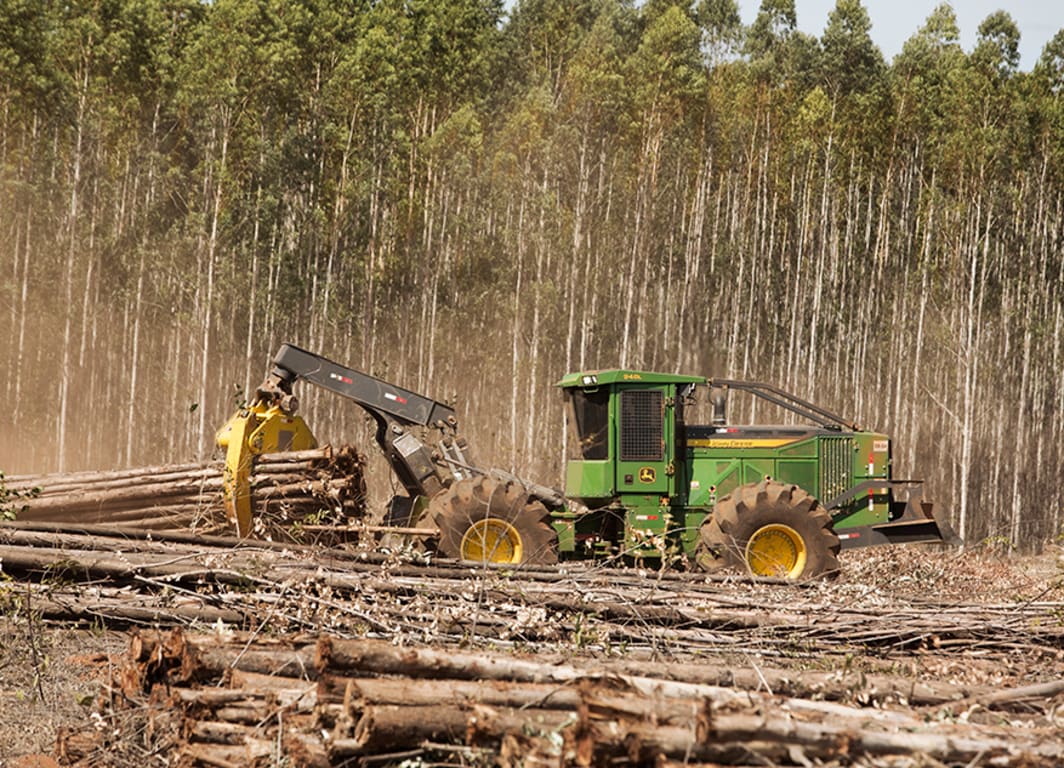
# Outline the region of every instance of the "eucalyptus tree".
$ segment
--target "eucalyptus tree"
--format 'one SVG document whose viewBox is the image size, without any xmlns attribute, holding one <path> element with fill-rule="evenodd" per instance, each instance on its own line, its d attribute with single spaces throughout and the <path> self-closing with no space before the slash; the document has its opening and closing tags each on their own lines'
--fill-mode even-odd
<svg viewBox="0 0 1064 768">
<path fill-rule="evenodd" d="M 694 11 L 695 19 L 703 33 L 703 46 L 707 56 L 708 63 L 711 68 L 724 61 L 738 54 L 741 49 L 744 31 L 737 0 L 699 0 Z"/>
<path fill-rule="evenodd" d="M 566 348 L 563 363 L 566 370 L 610 363 L 595 353 L 602 343 L 613 346 L 620 342 L 608 318 L 601 316 L 601 309 L 609 305 L 610 293 L 602 290 L 623 262 L 608 244 L 614 242 L 621 227 L 622 207 L 615 204 L 615 190 L 624 186 L 623 169 L 630 167 L 631 145 L 621 137 L 627 136 L 633 95 L 626 84 L 625 62 L 636 44 L 637 19 L 634 10 L 617 3 L 603 2 L 597 17 L 573 56 L 559 108 L 559 178 L 563 203 L 572 216 L 568 242 L 571 258 L 567 286 Z"/>
<path fill-rule="evenodd" d="M 1064 28 L 1045 45 L 1031 76 L 1032 95 L 1031 108 L 1036 134 L 1033 138 L 1042 147 L 1045 157 L 1050 160 L 1046 168 L 1046 173 L 1057 181 L 1064 181 L 1064 113 Z"/>
<path fill-rule="evenodd" d="M 0 265 L 0 299 L 9 313 L 9 336 L 6 347 L 4 390 L 13 423 L 21 427 L 24 414 L 24 357 L 26 352 L 29 291 L 33 263 L 39 249 L 34 211 L 37 202 L 32 194 L 42 157 L 42 125 L 47 119 L 58 85 L 51 49 L 54 39 L 52 31 L 58 21 L 51 5 L 41 0 L 14 0 L 0 5 Z"/>
<path fill-rule="evenodd" d="M 548 329 L 576 322 L 573 306 L 567 316 L 559 299 L 574 290 L 573 273 L 561 278 L 562 253 L 586 250 L 592 228 L 602 223 L 587 218 L 593 195 L 590 186 L 594 172 L 608 184 L 600 166 L 615 153 L 615 102 L 623 96 L 623 82 L 616 73 L 635 14 L 616 0 L 583 0 L 574 3 L 557 0 L 531 0 L 518 2 L 500 40 L 506 86 L 485 151 L 489 161 L 494 227 L 493 240 L 500 250 L 494 273 L 510 298 L 506 313 L 510 395 L 508 406 L 510 424 L 501 454 L 514 466 L 532 461 L 533 445 L 546 447 L 556 444 L 544 435 L 521 429 L 521 424 L 537 420 L 542 408 L 543 390 L 551 375 L 546 367 L 560 345 L 546 344 Z M 596 286 L 587 286 L 595 302 Z M 585 333 L 595 333 L 595 326 L 583 328 Z M 618 90 L 602 91 L 604 84 Z"/>
<path fill-rule="evenodd" d="M 111 396 L 125 401 L 123 436 L 115 450 L 130 465 L 150 440 L 142 424 L 155 417 L 150 398 L 142 390 L 142 359 L 155 359 L 170 343 L 158 305 L 164 295 L 157 256 L 167 249 L 174 230 L 180 227 L 169 205 L 173 195 L 185 192 L 171 171 L 176 160 L 174 143 L 168 139 L 175 133 L 178 119 L 173 103 L 178 86 L 177 66 L 193 29 L 203 20 L 204 8 L 195 0 L 128 0 L 108 25 L 114 43 L 107 76 L 108 90 L 116 91 L 107 146 L 111 165 L 118 194 L 110 202 L 114 215 L 105 246 L 119 253 L 121 278 L 110 273 L 112 303 L 122 306 L 122 333 L 111 336 L 108 357 L 127 363 L 117 367 L 128 375 Z"/>
<path fill-rule="evenodd" d="M 1055 94 L 1064 90 L 1064 29 L 1057 32 L 1044 47 L 1034 70 L 1036 75 L 1042 79 L 1049 90 Z"/>
<path fill-rule="evenodd" d="M 783 88 L 785 98 L 788 90 L 795 88 L 803 95 L 814 83 L 815 74 L 819 71 L 821 52 L 819 41 L 797 29 L 797 18 L 794 0 L 762 0 L 757 16 L 746 32 L 744 51 L 759 82 Z"/>
<path fill-rule="evenodd" d="M 1011 76 L 1016 72 L 1019 62 L 1019 54 L 1020 32 L 1014 20 L 1006 11 L 999 10 L 986 17 L 979 25 L 977 44 L 971 55 L 972 63 L 978 67 L 990 69 L 1003 78 Z"/>
<path fill-rule="evenodd" d="M 194 259 L 189 268 L 190 283 L 184 288 L 193 296 L 189 332 L 196 340 L 183 350 L 175 344 L 173 366 L 196 382 L 195 389 L 181 393 L 192 401 L 192 416 L 188 428 L 201 455 L 210 448 L 213 426 L 209 420 L 217 401 L 214 393 L 228 389 L 218 353 L 231 354 L 232 347 L 216 348 L 216 337 L 236 320 L 219 312 L 219 299 L 224 298 L 226 308 L 246 307 L 242 291 L 236 291 L 236 280 L 242 279 L 242 265 L 230 258 L 230 250 L 221 246 L 232 242 L 233 214 L 238 213 L 245 178 L 258 162 L 261 146 L 285 120 L 303 84 L 296 77 L 300 53 L 292 32 L 304 7 L 278 0 L 261 3 L 256 0 L 222 0 L 211 5 L 209 21 L 197 27 L 179 64 L 180 87 L 175 98 L 190 137 L 197 147 L 196 168 L 189 180 L 192 211 L 189 248 Z M 315 231 L 306 231 L 296 219 L 301 212 L 290 204 L 282 215 L 287 218 L 285 251 L 296 252 L 315 238 Z"/>
<path fill-rule="evenodd" d="M 0 163 L 7 159 L 7 120 L 15 116 L 10 113 L 14 106 L 44 106 L 44 100 L 54 87 L 54 75 L 51 47 L 53 43 L 51 35 L 57 20 L 53 6 L 43 0 L 11 0 L 0 6 L 0 77 L 0 117 L 4 121 L 0 126 Z"/>
<path fill-rule="evenodd" d="M 965 57 L 959 43 L 960 35 L 955 13 L 949 4 L 943 3 L 935 8 L 918 31 L 905 42 L 893 65 L 897 119 L 900 129 L 918 141 L 924 137 L 931 144 L 950 121 L 951 90 L 955 74 L 964 62 Z"/>
<path fill-rule="evenodd" d="M 871 21 L 862 3 L 857 0 L 838 0 L 821 37 L 818 85 L 803 101 L 800 147 L 811 143 L 817 150 L 807 156 L 802 182 L 794 186 L 804 190 L 802 215 L 797 219 L 800 230 L 799 247 L 808 240 L 810 256 L 816 264 L 809 275 L 811 315 L 803 324 L 809 328 L 805 372 L 807 378 L 830 365 L 838 372 L 827 379 L 848 389 L 860 388 L 853 374 L 871 356 L 889 354 L 879 333 L 887 303 L 855 300 L 854 285 L 888 283 L 893 276 L 888 217 L 884 215 L 895 173 L 890 146 L 890 103 L 885 62 L 871 37 Z"/>
<path fill-rule="evenodd" d="M 1064 232 L 1064 31 L 1049 42 L 1032 74 L 1019 71 L 1016 25 L 1004 11 L 986 17 L 970 57 L 961 50 L 955 15 L 947 4 L 936 9 L 887 68 L 872 41 L 868 13 L 858 0 L 838 0 L 819 40 L 798 32 L 794 0 L 764 0 L 750 29 L 743 28 L 735 0 L 518 0 L 508 17 L 500 0 L 76 0 L 9 0 L 0 4 L 0 316 L 5 329 L 0 389 L 13 404 L 0 420 L 29 450 L 0 446 L 0 461 L 28 470 L 163 461 L 207 450 L 211 429 L 254 382 L 282 336 L 437 397 L 456 395 L 483 459 L 556 479 L 560 420 L 549 404 L 549 385 L 563 369 L 628 365 L 772 379 L 875 422 L 898 435 L 897 465 L 924 472 L 971 536 L 1000 535 L 1028 545 L 1059 530 L 1064 491 L 1058 478 L 1064 427 L 1044 415 L 1064 409 L 1064 263 L 1058 251 Z M 308 391 L 304 408 L 323 439 L 370 440 L 362 421 L 337 401 Z M 83 399 L 125 430 L 106 442 L 74 415 Z M 164 446 L 145 427 L 160 419 L 174 426 Z M 60 435 L 59 454 L 45 440 Z"/>
<path fill-rule="evenodd" d="M 774 54 L 796 31 L 797 17 L 794 0 L 762 0 L 757 16 L 747 32 L 745 52 L 753 60 L 765 59 Z"/>
<path fill-rule="evenodd" d="M 1041 174 L 1044 183 L 1042 189 L 1053 188 L 1045 186 L 1064 183 L 1064 28 L 1045 45 L 1030 77 L 1029 113 L 1031 117 L 1029 140 L 1035 143 L 1043 162 Z M 1046 206 L 1046 200 L 1041 205 Z"/>
<path fill-rule="evenodd" d="M 461 327 L 456 317 L 446 317 L 447 308 L 460 302 L 463 284 L 455 274 L 461 270 L 465 238 L 473 236 L 460 212 L 473 203 L 476 191 L 463 171 L 473 163 L 473 153 L 480 145 L 480 120 L 476 110 L 485 100 L 492 72 L 496 68 L 502 0 L 450 0 L 446 3 L 425 0 L 414 6 L 415 25 L 420 37 L 414 60 L 417 100 L 414 112 L 409 115 L 411 141 L 408 224 L 412 224 L 415 209 L 421 218 L 405 235 L 405 242 L 418 244 L 411 257 L 424 266 L 421 278 L 421 329 L 418 352 L 418 383 L 434 381 L 440 362 L 448 357 L 438 355 L 439 329 Z"/>
<path fill-rule="evenodd" d="M 828 22 L 821 39 L 823 56 L 820 62 L 827 91 L 837 97 L 874 90 L 885 75 L 885 65 L 882 54 L 873 41 L 871 35 L 872 23 L 861 0 L 838 0 L 834 9 L 829 13 Z"/>
<path fill-rule="evenodd" d="M 121 163 L 130 157 L 127 124 L 138 125 L 140 115 L 136 93 L 142 73 L 134 64 L 141 53 L 134 33 L 137 11 L 133 4 L 76 2 L 64 5 L 56 15 L 49 58 L 55 73 L 55 109 L 49 120 L 54 142 L 55 200 L 63 200 L 63 209 L 53 208 L 50 212 L 59 223 L 53 247 L 44 257 L 52 261 L 59 299 L 56 309 L 61 325 L 56 335 L 61 341 L 55 360 L 58 385 L 55 421 L 58 469 L 67 469 L 84 450 L 84 443 L 74 444 L 70 427 L 74 371 L 86 372 L 76 389 L 90 399 L 114 394 L 99 388 L 106 384 L 87 359 L 92 352 L 103 358 L 107 350 L 94 350 L 99 329 L 94 311 L 103 288 L 101 272 L 109 237 L 119 237 L 129 220 L 126 209 L 114 206 L 104 182 L 112 161 Z M 112 142 L 124 144 L 112 152 Z"/>
<path fill-rule="evenodd" d="M 667 186 L 676 179 L 671 170 L 687 165 L 686 145 L 693 125 L 698 126 L 706 78 L 700 50 L 701 33 L 688 8 L 670 4 L 648 20 L 638 48 L 628 60 L 628 81 L 633 91 L 633 123 L 639 143 L 624 250 L 628 256 L 621 291 L 624 310 L 619 365 L 664 365 L 659 345 L 648 346 L 648 338 L 665 338 L 671 344 L 670 331 L 675 331 L 675 315 L 662 296 L 650 293 L 651 286 L 669 285 L 676 260 L 675 234 L 679 224 L 661 203 L 671 202 L 682 191 Z M 659 313 L 638 312 L 636 308 L 651 305 L 662 307 Z M 652 280 L 652 269 L 660 278 Z"/>
<path fill-rule="evenodd" d="M 631 0 L 517 0 L 500 42 L 504 54 L 500 69 L 500 76 L 504 74 L 508 84 L 498 83 L 505 90 L 515 86 L 518 93 L 530 85 L 547 84 L 553 94 L 560 93 L 569 63 L 581 44 L 587 32 L 607 6 L 629 4 Z"/>
</svg>

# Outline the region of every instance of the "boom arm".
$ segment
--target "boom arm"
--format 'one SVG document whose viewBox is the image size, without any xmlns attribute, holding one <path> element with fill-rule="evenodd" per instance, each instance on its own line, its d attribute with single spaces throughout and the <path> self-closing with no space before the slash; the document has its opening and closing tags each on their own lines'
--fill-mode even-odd
<svg viewBox="0 0 1064 768">
<path fill-rule="evenodd" d="M 290 344 L 283 344 L 274 359 L 274 368 L 267 380 L 267 385 L 276 382 L 275 388 L 282 396 L 291 394 L 291 385 L 300 378 L 353 401 L 369 413 L 377 423 L 376 440 L 411 499 L 418 495 L 429 496 L 441 490 L 451 480 L 433 460 L 431 452 L 415 435 L 404 428 L 410 426 L 433 426 L 445 434 L 441 444 L 441 454 L 461 464 L 469 463 L 461 440 L 457 435 L 457 422 L 454 410 L 449 406 L 346 367 Z"/>
<path fill-rule="evenodd" d="M 295 415 L 299 402 L 292 393 L 292 384 L 302 379 L 355 402 L 372 416 L 377 426 L 375 438 L 410 499 L 434 494 L 448 485 L 470 462 L 464 440 L 458 436 L 455 412 L 451 407 L 344 366 L 290 344 L 283 344 L 273 360 L 273 368 L 259 389 L 251 406 L 238 412 L 218 434 L 218 443 L 227 449 L 227 463 L 224 483 L 227 514 L 236 525 L 239 535 L 246 536 L 251 533 L 250 472 L 253 457 L 261 453 L 314 447 L 315 441 L 301 418 Z M 430 426 L 440 429 L 442 436 L 435 453 L 406 427 Z M 271 434 L 279 435 L 280 439 L 270 439 Z M 284 440 L 289 432 L 294 439 Z"/>
<path fill-rule="evenodd" d="M 299 378 L 354 401 L 375 417 L 382 417 L 403 425 L 450 427 L 457 425 L 454 411 L 451 407 L 355 370 L 342 366 L 323 357 L 287 343 L 281 346 L 273 361 L 274 366 L 265 386 L 273 382 L 286 394 L 291 394 L 291 385 Z"/>
</svg>

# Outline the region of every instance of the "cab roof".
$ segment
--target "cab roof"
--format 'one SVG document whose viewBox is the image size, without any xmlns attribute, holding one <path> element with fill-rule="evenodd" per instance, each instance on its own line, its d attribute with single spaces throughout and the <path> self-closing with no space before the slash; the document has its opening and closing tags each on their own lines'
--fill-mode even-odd
<svg viewBox="0 0 1064 768">
<path fill-rule="evenodd" d="M 607 370 L 595 370 L 569 373 L 558 382 L 556 386 L 563 388 L 578 388 L 619 383 L 658 384 L 702 384 L 707 382 L 706 377 L 676 374 L 642 371 L 627 369 L 609 369 Z"/>
</svg>

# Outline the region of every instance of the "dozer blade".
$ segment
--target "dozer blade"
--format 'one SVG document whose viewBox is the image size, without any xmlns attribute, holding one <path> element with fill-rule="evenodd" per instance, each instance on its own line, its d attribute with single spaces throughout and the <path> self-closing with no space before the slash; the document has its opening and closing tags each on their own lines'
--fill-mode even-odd
<svg viewBox="0 0 1064 768">
<path fill-rule="evenodd" d="M 903 544 L 925 542 L 938 542 L 953 546 L 962 546 L 964 542 L 957 534 L 941 513 L 934 509 L 934 505 L 930 502 L 923 500 L 919 489 L 911 489 L 908 499 L 894 502 L 905 507 L 903 513 L 893 521 L 876 525 L 847 528 L 836 532 L 844 549 L 891 544 Z"/>
<path fill-rule="evenodd" d="M 940 513 L 932 508 L 929 510 L 931 518 L 937 526 L 939 534 L 943 542 L 951 546 L 964 546 L 964 541 Z M 929 502 L 925 502 L 929 508 L 934 506 Z"/>
</svg>

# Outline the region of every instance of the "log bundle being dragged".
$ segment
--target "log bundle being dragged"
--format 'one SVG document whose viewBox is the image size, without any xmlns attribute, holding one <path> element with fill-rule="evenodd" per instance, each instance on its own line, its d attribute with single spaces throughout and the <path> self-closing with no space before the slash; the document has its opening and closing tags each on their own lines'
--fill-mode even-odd
<svg viewBox="0 0 1064 768">
<path fill-rule="evenodd" d="M 223 494 L 224 464 L 220 461 L 176 464 L 109 471 L 17 476 L 2 480 L 9 500 L 4 508 L 19 521 L 80 525 L 106 524 L 160 531 L 194 530 L 205 534 L 225 531 L 227 524 Z M 272 526 L 283 526 L 298 522 L 335 522 L 362 517 L 366 508 L 365 499 L 364 458 L 350 445 L 336 449 L 328 446 L 318 449 L 258 456 L 251 475 L 251 500 L 262 533 Z"/>
<path fill-rule="evenodd" d="M 453 762 L 510 765 L 614 765 L 686 763 L 790 765 L 834 764 L 887 765 L 1052 765 L 1064 758 L 1064 746 L 1051 723 L 979 725 L 963 722 L 935 722 L 918 713 L 849 706 L 830 702 L 606 671 L 589 658 L 553 665 L 502 653 L 467 654 L 424 647 L 398 647 L 384 641 L 185 633 L 177 631 L 134 635 L 128 652 L 113 671 L 98 712 L 110 727 L 65 732 L 58 741 L 58 755 L 64 764 L 89 766 L 100 756 L 127 748 L 143 754 L 165 754 L 182 766 L 257 765 L 330 766 L 454 758 Z"/>
</svg>

